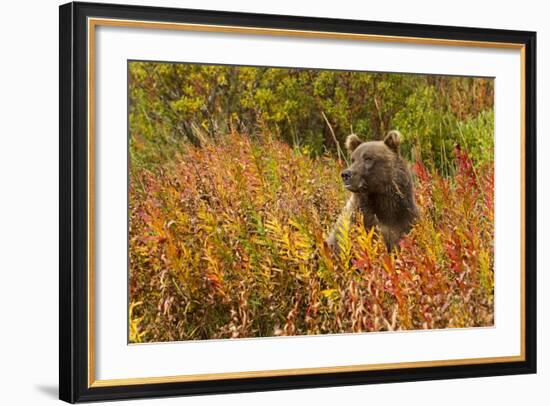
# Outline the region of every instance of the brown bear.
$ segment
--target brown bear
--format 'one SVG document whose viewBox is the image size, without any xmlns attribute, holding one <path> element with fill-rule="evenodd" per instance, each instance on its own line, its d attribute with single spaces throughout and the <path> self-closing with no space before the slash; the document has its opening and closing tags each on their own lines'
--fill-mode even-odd
<svg viewBox="0 0 550 406">
<path fill-rule="evenodd" d="M 352 193 L 334 229 L 326 241 L 329 245 L 337 250 L 338 231 L 344 216 L 351 216 L 358 211 L 362 213 L 364 226 L 368 230 L 374 226 L 378 226 L 389 251 L 395 246 L 403 235 L 409 231 L 419 214 L 414 198 L 412 177 L 407 164 L 400 154 L 400 142 L 401 136 L 398 131 L 390 131 L 382 141 L 373 141 L 363 142 L 354 134 L 349 135 L 346 140 L 346 147 L 351 157 L 351 165 L 341 173 L 344 187 Z"/>
</svg>

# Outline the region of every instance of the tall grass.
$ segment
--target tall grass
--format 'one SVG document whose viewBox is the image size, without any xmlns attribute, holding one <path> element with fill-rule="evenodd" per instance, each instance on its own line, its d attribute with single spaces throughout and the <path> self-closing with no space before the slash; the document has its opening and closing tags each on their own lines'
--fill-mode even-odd
<svg viewBox="0 0 550 406">
<path fill-rule="evenodd" d="M 341 164 L 329 155 L 313 157 L 308 150 L 269 138 L 255 139 L 232 132 L 213 141 L 203 140 L 200 147 L 182 143 L 179 154 L 152 167 L 132 166 L 131 172 L 129 208 L 130 224 L 129 245 L 130 341 L 139 342 L 313 334 L 485 326 L 493 325 L 493 168 L 491 162 L 474 166 L 467 153 L 457 148 L 449 159 L 457 169 L 453 177 L 442 176 L 419 161 L 413 164 L 416 199 L 422 214 L 420 220 L 402 241 L 398 250 L 388 253 L 375 228 L 367 231 L 358 223 L 344 224 L 338 255 L 334 255 L 323 242 L 345 203 L 347 195 L 340 183 Z"/>
</svg>

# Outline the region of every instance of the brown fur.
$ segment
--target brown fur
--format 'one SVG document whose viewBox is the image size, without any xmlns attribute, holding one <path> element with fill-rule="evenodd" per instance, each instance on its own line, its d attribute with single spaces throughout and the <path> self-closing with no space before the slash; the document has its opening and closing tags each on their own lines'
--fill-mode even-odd
<svg viewBox="0 0 550 406">
<path fill-rule="evenodd" d="M 337 248 L 337 235 L 339 227 L 345 215 L 352 215 L 358 212 L 362 212 L 365 229 L 369 229 L 374 226 L 378 226 L 388 249 L 392 249 L 398 242 L 404 234 L 410 230 L 419 213 L 414 200 L 412 178 L 406 162 L 400 155 L 399 145 L 401 136 L 398 131 L 390 131 L 382 141 L 375 141 L 363 142 L 354 134 L 348 136 L 346 140 L 346 147 L 351 157 L 351 166 L 341 173 L 345 187 L 352 193 L 333 231 L 326 242 L 331 246 Z"/>
</svg>

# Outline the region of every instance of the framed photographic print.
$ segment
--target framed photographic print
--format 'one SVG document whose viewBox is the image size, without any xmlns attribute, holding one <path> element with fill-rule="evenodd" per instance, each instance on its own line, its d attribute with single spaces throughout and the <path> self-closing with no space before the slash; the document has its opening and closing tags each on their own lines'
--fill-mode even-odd
<svg viewBox="0 0 550 406">
<path fill-rule="evenodd" d="M 536 372 L 536 264 L 535 33 L 531 32 L 82 3 L 60 6 L 60 397 L 67 402 L 299 388 L 529 373 Z"/>
</svg>

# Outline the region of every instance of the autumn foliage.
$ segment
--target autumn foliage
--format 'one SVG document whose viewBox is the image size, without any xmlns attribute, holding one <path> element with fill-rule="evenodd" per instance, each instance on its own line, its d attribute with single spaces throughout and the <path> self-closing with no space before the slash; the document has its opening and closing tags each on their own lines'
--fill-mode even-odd
<svg viewBox="0 0 550 406">
<path fill-rule="evenodd" d="M 130 342 L 141 342 L 292 335 L 489 326 L 493 324 L 494 273 L 493 268 L 493 162 L 474 165 L 467 152 L 456 147 L 450 160 L 456 169 L 452 176 L 443 176 L 420 161 L 411 164 L 415 182 L 415 196 L 422 216 L 410 233 L 402 239 L 399 249 L 388 252 L 375 229 L 366 230 L 358 223 L 344 222 L 337 255 L 330 251 L 324 241 L 348 197 L 341 184 L 339 173 L 346 164 L 329 154 L 313 155 L 306 147 L 294 146 L 270 136 L 255 137 L 233 130 L 215 140 L 202 139 L 200 145 L 184 144 L 173 158 L 151 167 L 133 166 L 130 172 L 129 207 L 129 291 Z"/>
</svg>

